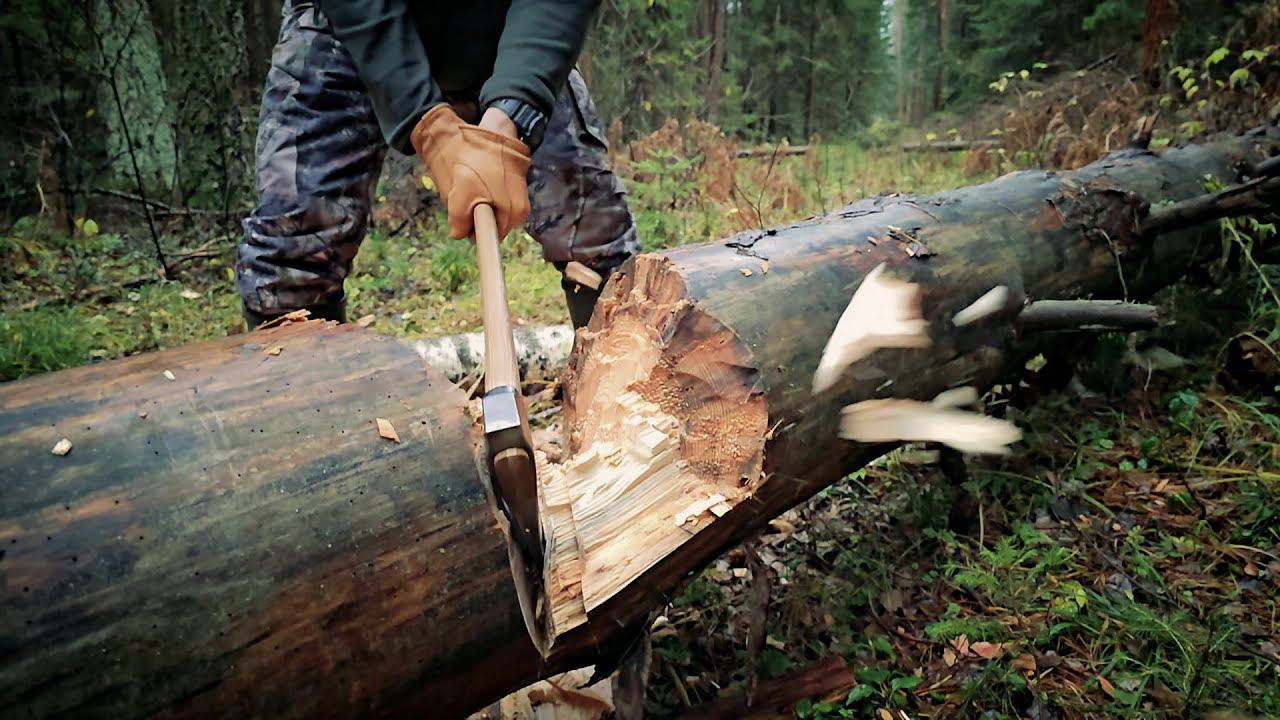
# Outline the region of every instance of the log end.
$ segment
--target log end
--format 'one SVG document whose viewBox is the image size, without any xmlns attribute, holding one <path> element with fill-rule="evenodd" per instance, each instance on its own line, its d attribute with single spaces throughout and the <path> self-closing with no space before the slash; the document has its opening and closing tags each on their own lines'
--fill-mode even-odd
<svg viewBox="0 0 1280 720">
<path fill-rule="evenodd" d="M 549 544 L 546 582 L 552 638 L 586 621 L 587 613 L 615 595 L 759 487 L 768 419 L 760 376 L 752 362 L 752 352 L 740 338 L 689 298 L 683 280 L 660 255 L 641 256 L 610 280 L 588 328 L 581 332 L 571 360 L 565 402 L 566 460 L 559 464 L 544 463 L 541 474 L 545 532 Z"/>
</svg>

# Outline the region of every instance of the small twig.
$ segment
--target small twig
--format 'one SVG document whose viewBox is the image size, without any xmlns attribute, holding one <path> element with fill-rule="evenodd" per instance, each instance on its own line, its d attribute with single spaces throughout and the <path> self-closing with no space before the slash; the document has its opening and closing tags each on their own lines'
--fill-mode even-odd
<svg viewBox="0 0 1280 720">
<path fill-rule="evenodd" d="M 145 196 L 145 189 L 137 158 L 134 142 L 127 119 L 122 98 L 117 81 L 114 63 L 109 68 L 107 78 L 126 145 L 134 179 L 139 196 Z M 163 277 L 170 277 L 170 268 L 163 251 L 150 206 L 144 203 L 143 208 L 157 260 Z M 93 35 L 102 60 L 107 63 L 106 51 L 100 34 L 94 29 Z M 86 19 L 89 27 L 93 29 L 93 18 L 89 17 L 86 9 Z M 123 48 L 117 60 L 123 57 Z M 129 32 L 133 33 L 133 26 Z M 135 17 L 135 27 L 137 22 Z"/>
<path fill-rule="evenodd" d="M 1280 177 L 1260 176 L 1251 180 L 1224 188 L 1218 191 L 1186 199 L 1151 212 L 1140 224 L 1140 234 L 1151 236 L 1187 228 L 1188 226 L 1225 218 L 1241 216 L 1272 209 L 1276 195 L 1280 195 Z"/>
<path fill-rule="evenodd" d="M 1280 156 L 1276 156 L 1260 162 L 1256 164 L 1250 174 L 1252 178 L 1268 177 L 1280 174 Z"/>
<path fill-rule="evenodd" d="M 1017 316 L 1015 323 L 1019 332 L 1031 332 L 1077 330 L 1128 331 L 1156 328 L 1160 323 L 1159 308 L 1150 305 L 1111 300 L 1040 300 L 1028 304 Z"/>
</svg>

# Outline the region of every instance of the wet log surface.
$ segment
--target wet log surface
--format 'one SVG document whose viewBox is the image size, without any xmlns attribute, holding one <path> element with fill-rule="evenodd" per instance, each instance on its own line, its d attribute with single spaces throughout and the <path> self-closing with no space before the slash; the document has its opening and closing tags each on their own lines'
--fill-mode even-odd
<svg viewBox="0 0 1280 720">
<path fill-rule="evenodd" d="M 462 392 L 425 366 L 409 346 L 362 331 L 314 322 L 42 376 L 0 387 L 0 455 L 4 460 L 0 529 L 0 704 L 6 717 L 289 716 L 351 715 L 432 700 L 419 692 L 423 680 L 451 678 L 457 694 L 466 694 L 469 662 L 525 632 L 510 584 L 506 544 L 475 462 L 473 427 Z M 379 438 L 376 417 L 391 420 L 402 442 Z M 74 443 L 70 454 L 58 458 L 49 449 L 64 436 Z"/>
<path fill-rule="evenodd" d="M 1015 330 L 1022 299 L 1141 299 L 1178 278 L 1199 255 L 1217 246 L 1213 223 L 1144 234 L 1140 223 L 1153 206 L 1203 195 L 1206 174 L 1227 185 L 1278 150 L 1274 140 L 1260 136 L 1165 152 L 1121 151 L 1075 173 L 1023 172 L 983 185 L 927 197 L 896 195 L 867 199 L 819 219 L 642 257 L 611 279 L 592 324 L 579 339 L 566 390 L 570 461 L 593 443 L 584 419 L 608 410 L 609 398 L 663 407 L 692 497 L 733 481 L 729 468 L 760 469 L 725 496 L 723 513 L 704 508 L 680 526 L 685 536 L 644 562 L 592 563 L 627 554 L 595 539 L 563 556 L 596 575 L 588 598 L 569 581 L 549 603 L 578 603 L 545 659 L 529 643 L 511 578 L 506 538 L 476 458 L 480 436 L 460 391 L 424 365 L 408 345 L 359 330 L 309 323 L 0 385 L 0 705 L 13 717 L 190 715 L 301 716 L 356 714 L 458 716 L 542 676 L 606 659 L 691 574 L 774 517 L 887 450 L 837 438 L 839 410 L 854 401 L 890 397 L 926 400 L 955 385 L 987 386 L 1036 342 Z M 895 278 L 919 284 L 932 347 L 881 351 L 854 364 L 830 390 L 814 396 L 811 380 L 825 342 L 861 279 L 882 263 Z M 644 376 L 625 384 L 634 392 L 582 393 L 608 376 L 608 363 L 590 363 L 625 327 L 645 353 Z M 950 318 L 999 284 L 1018 302 L 961 329 Z M 713 446 L 719 417 L 742 422 L 731 448 Z M 379 439 L 373 418 L 390 419 L 403 442 Z M 617 518 L 590 515 L 600 528 L 631 528 Z M 74 443 L 66 457 L 49 453 L 62 436 Z M 595 477 L 612 482 L 607 462 Z"/>
</svg>

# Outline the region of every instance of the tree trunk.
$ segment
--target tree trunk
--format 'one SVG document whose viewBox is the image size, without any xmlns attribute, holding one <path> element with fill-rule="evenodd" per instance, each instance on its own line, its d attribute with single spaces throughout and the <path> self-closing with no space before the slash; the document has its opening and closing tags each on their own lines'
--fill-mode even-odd
<svg viewBox="0 0 1280 720">
<path fill-rule="evenodd" d="M 897 121 L 900 127 L 905 125 L 908 119 L 907 114 L 907 78 L 905 66 L 905 7 L 907 0 L 893 0 L 892 28 L 895 63 Z"/>
<path fill-rule="evenodd" d="M 640 257 L 610 280 L 589 327 L 579 335 L 566 386 L 567 461 L 540 468 L 548 558 L 544 612 L 535 622 L 548 653 L 542 657 L 529 639 L 510 565 L 504 526 L 489 494 L 478 431 L 464 394 L 422 363 L 410 346 L 354 328 L 309 322 L 0 385 L 0 453 L 5 466 L 0 508 L 0 703 L 16 716 L 267 715 L 461 715 L 537 678 L 613 656 L 684 579 L 770 520 L 888 449 L 838 439 L 839 409 L 853 402 L 882 397 L 928 399 L 958 385 L 987 386 L 1036 342 L 1015 332 L 1016 302 L 959 329 L 951 317 L 1000 284 L 1016 299 L 1141 298 L 1174 280 L 1217 240 L 1212 222 L 1151 237 L 1137 229 L 1147 204 L 1197 197 L 1205 174 L 1229 182 L 1280 144 L 1257 136 L 1167 152 L 1121 151 L 1075 173 L 1026 172 L 932 197 L 896 195 L 868 199 L 820 219 Z M 881 263 L 895 277 L 919 284 L 932 347 L 880 351 L 855 363 L 831 389 L 814 396 L 810 388 L 819 355 L 855 287 Z M 401 441 L 379 438 L 376 417 L 390 420 Z M 74 444 L 64 457 L 49 452 L 63 436 Z"/>
<path fill-rule="evenodd" d="M 705 114 L 708 119 L 712 118 L 722 95 L 722 77 L 725 52 L 725 0 L 701 0 L 698 17 L 702 32 L 708 39 L 709 44 L 706 57 Z"/>
<path fill-rule="evenodd" d="M 948 0 L 936 0 L 936 17 L 938 25 L 938 46 L 940 51 L 935 60 L 935 74 L 933 86 L 932 111 L 936 113 L 941 110 L 944 96 L 945 70 L 950 61 L 947 55 L 948 47 Z"/>
<path fill-rule="evenodd" d="M 817 60 L 815 43 L 817 31 L 819 4 L 815 1 L 812 5 L 809 21 L 806 62 L 807 66 L 803 100 L 803 131 L 806 142 L 813 137 L 814 106 L 815 100 L 814 96 L 817 71 Z"/>
</svg>

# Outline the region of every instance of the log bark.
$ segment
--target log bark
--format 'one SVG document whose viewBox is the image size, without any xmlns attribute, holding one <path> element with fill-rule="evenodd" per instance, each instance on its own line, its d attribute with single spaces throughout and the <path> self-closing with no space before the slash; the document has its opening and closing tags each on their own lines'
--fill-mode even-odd
<svg viewBox="0 0 1280 720">
<path fill-rule="evenodd" d="M 872 398 L 929 399 L 957 385 L 987 386 L 1036 342 L 1016 334 L 1017 303 L 957 329 L 950 318 L 999 284 L 1023 299 L 1140 299 L 1176 279 L 1217 238 L 1212 224 L 1153 235 L 1139 230 L 1148 206 L 1202 196 L 1205 174 L 1227 183 L 1280 148 L 1273 137 L 1259 135 L 1163 153 L 1123 150 L 1075 173 L 1026 172 L 935 196 L 882 195 L 803 223 L 640 257 L 609 281 L 591 325 L 579 334 L 566 385 L 567 460 L 541 469 L 545 531 L 551 542 L 542 617 L 550 644 L 541 654 L 529 639 L 514 586 L 504 523 L 495 512 L 465 394 L 423 363 L 410 345 L 355 328 L 310 322 L 0 385 L 0 705 L 19 717 L 185 715 L 464 715 L 535 679 L 621 655 L 647 617 L 685 578 L 776 516 L 888 449 L 838 439 L 839 409 Z M 931 347 L 880 351 L 853 364 L 826 393 L 810 392 L 821 349 L 861 279 L 881 264 L 897 279 L 919 284 Z M 377 417 L 391 421 L 402 442 L 379 438 Z M 49 451 L 64 436 L 74 444 L 65 457 Z"/>
</svg>

